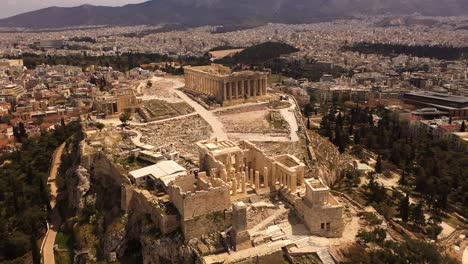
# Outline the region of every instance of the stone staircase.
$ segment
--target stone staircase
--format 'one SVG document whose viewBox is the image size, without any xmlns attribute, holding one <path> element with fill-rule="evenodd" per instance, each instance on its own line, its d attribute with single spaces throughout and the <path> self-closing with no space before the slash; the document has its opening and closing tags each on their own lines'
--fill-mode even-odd
<svg viewBox="0 0 468 264">
<path fill-rule="evenodd" d="M 336 264 L 332 257 L 331 256 L 328 250 L 329 249 L 322 249 L 317 252 L 317 254 L 319 258 L 322 262 L 324 264 Z"/>
</svg>

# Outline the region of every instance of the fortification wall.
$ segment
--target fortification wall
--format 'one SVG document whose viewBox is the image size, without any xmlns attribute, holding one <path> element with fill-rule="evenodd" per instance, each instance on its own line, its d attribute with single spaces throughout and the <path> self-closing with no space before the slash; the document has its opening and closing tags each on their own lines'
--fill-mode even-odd
<svg viewBox="0 0 468 264">
<path fill-rule="evenodd" d="M 231 205 L 230 198 L 229 189 L 224 186 L 222 187 L 212 188 L 206 191 L 198 191 L 194 193 L 185 193 L 183 201 L 184 205 L 183 214 L 183 219 L 185 220 L 212 213 L 212 212 L 223 211 L 229 209 Z"/>
<path fill-rule="evenodd" d="M 187 220 L 182 223 L 182 230 L 186 241 L 192 238 L 199 238 L 205 235 L 224 231 L 228 229 L 232 224 L 232 211 L 227 210 L 212 212 L 206 215 L 200 216 Z"/>
</svg>

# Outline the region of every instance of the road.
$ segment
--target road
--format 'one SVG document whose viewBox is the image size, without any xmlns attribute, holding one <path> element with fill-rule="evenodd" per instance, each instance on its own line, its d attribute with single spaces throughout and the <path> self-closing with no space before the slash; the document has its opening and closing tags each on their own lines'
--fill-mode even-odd
<svg viewBox="0 0 468 264">
<path fill-rule="evenodd" d="M 54 246 L 56 235 L 61 223 L 60 215 L 56 207 L 57 189 L 56 180 L 58 169 L 61 163 L 61 157 L 65 146 L 65 142 L 59 146 L 53 156 L 51 167 L 48 179 L 48 184 L 50 187 L 50 192 L 51 198 L 50 203 L 52 210 L 50 217 L 51 221 L 50 223 L 50 227 L 46 235 L 44 246 L 42 251 L 43 259 L 45 264 L 55 264 L 54 251 Z"/>
<path fill-rule="evenodd" d="M 466 247 L 463 253 L 462 260 L 462 264 L 468 264 L 468 247 Z"/>
<path fill-rule="evenodd" d="M 211 127 L 213 131 L 211 138 L 216 138 L 219 140 L 227 140 L 228 138 L 227 134 L 226 133 L 223 128 L 223 124 L 220 121 L 215 115 L 193 100 L 180 90 L 176 90 L 175 93 L 183 100 L 188 104 L 195 109 L 195 110 Z"/>
<path fill-rule="evenodd" d="M 289 125 L 290 131 L 290 138 L 292 142 L 296 142 L 300 140 L 299 139 L 297 132 L 298 130 L 298 126 L 295 114 L 296 106 L 295 102 L 290 98 L 288 102 L 292 105 L 291 106 L 285 109 L 280 109 L 280 112 L 282 116 L 286 121 Z"/>
</svg>

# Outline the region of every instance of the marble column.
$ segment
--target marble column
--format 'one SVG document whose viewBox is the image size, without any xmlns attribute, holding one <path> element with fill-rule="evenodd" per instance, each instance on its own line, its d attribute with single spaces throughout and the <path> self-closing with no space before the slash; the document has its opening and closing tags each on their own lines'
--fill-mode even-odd
<svg viewBox="0 0 468 264">
<path fill-rule="evenodd" d="M 237 81 L 237 89 L 239 89 L 239 94 L 241 98 L 244 98 L 244 85 L 242 85 L 242 81 Z"/>
<path fill-rule="evenodd" d="M 258 171 L 255 171 L 255 188 L 256 190 L 260 190 L 260 175 Z"/>
<path fill-rule="evenodd" d="M 253 169 L 250 169 L 249 172 L 249 178 L 251 183 L 254 184 L 255 179 L 254 178 L 254 173 Z"/>
<path fill-rule="evenodd" d="M 234 99 L 237 99 L 239 96 L 239 94 L 237 90 L 237 83 L 235 82 L 231 82 L 231 86 L 233 91 L 234 89 Z"/>
<path fill-rule="evenodd" d="M 226 83 L 223 83 L 223 98 L 224 100 L 222 101 L 226 101 L 227 99 L 227 94 Z"/>
<path fill-rule="evenodd" d="M 269 187 L 269 181 L 268 168 L 266 167 L 264 167 L 264 187 L 267 188 Z"/>
<path fill-rule="evenodd" d="M 232 187 L 231 185 L 232 189 L 232 195 L 235 195 L 237 192 L 237 180 L 238 179 L 234 178 L 232 180 Z"/>
<path fill-rule="evenodd" d="M 247 181 L 246 177 L 245 172 L 242 172 L 242 177 L 241 175 L 242 183 L 242 192 L 243 194 L 247 194 L 246 185 L 246 181 Z"/>
<path fill-rule="evenodd" d="M 295 174 L 291 175 L 290 180 L 291 181 L 290 184 L 290 188 L 289 188 L 291 192 L 295 192 L 297 187 L 297 176 L 298 175 Z"/>
<path fill-rule="evenodd" d="M 276 173 L 276 168 L 275 164 L 277 163 L 273 162 L 272 164 L 271 173 L 271 180 L 272 184 L 271 184 L 274 188 L 276 185 L 277 180 Z"/>
</svg>

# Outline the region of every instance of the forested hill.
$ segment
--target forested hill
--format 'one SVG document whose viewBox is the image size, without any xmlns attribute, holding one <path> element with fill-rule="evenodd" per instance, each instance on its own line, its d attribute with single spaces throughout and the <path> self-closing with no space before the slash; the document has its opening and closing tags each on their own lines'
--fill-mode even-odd
<svg viewBox="0 0 468 264">
<path fill-rule="evenodd" d="M 285 43 L 273 42 L 266 42 L 253 46 L 249 47 L 231 57 L 226 57 L 219 61 L 220 62 L 227 65 L 242 64 L 261 64 L 284 55 L 296 52 L 299 50 Z"/>
<path fill-rule="evenodd" d="M 352 51 L 367 54 L 378 54 L 386 56 L 397 56 L 403 54 L 410 56 L 421 57 L 425 57 L 443 60 L 453 60 L 464 59 L 468 58 L 468 47 L 457 47 L 437 46 L 405 45 L 393 44 L 371 43 L 359 43 L 357 44 L 343 47 L 342 50 L 347 51 Z"/>
<path fill-rule="evenodd" d="M 80 122 L 74 122 L 67 125 L 56 125 L 53 131 L 42 131 L 40 138 L 31 139 L 24 130 L 17 136 L 23 146 L 9 157 L 2 157 L 2 160 L 6 159 L 10 161 L 5 163 L 0 169 L 0 263 L 23 263 L 22 257 L 32 251 L 33 263 L 40 263 L 39 249 L 37 241 L 44 235 L 46 228 L 46 222 L 47 214 L 50 209 L 49 202 L 49 191 L 47 185 L 48 173 L 53 153 L 58 146 L 81 130 Z M 74 138 L 80 140 L 79 136 Z"/>
</svg>

